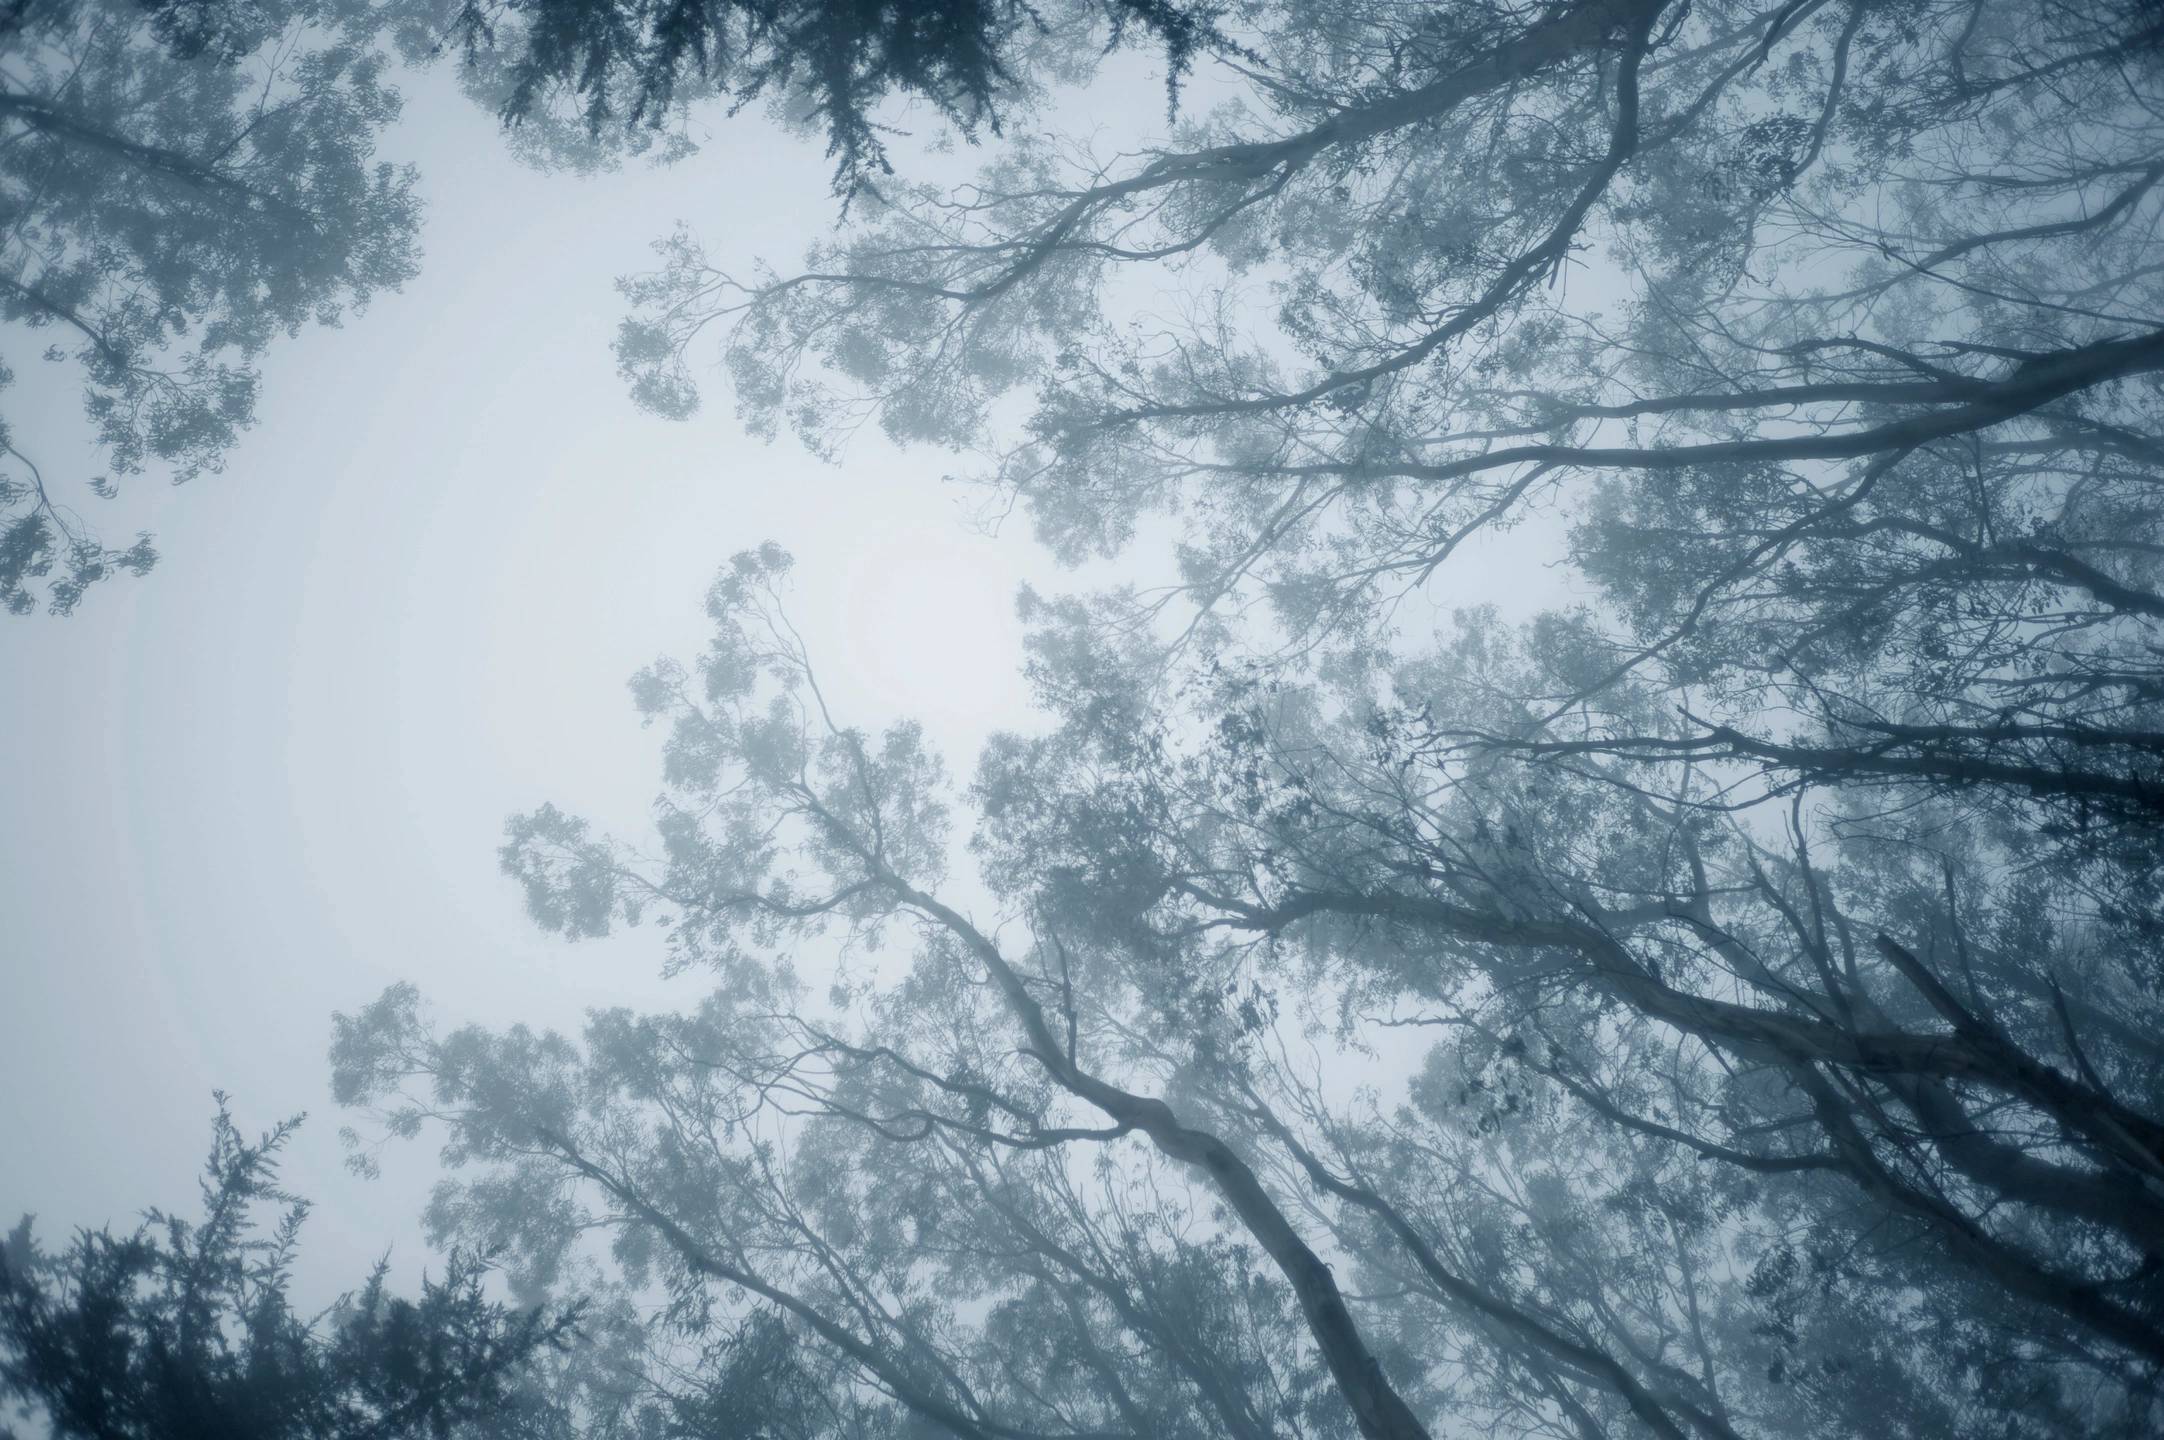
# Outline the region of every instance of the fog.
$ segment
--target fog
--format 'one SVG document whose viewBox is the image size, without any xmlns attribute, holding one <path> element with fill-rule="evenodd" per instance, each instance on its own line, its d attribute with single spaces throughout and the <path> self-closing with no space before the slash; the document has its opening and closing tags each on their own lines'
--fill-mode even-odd
<svg viewBox="0 0 2164 1440">
<path fill-rule="evenodd" d="M 0 1435 L 1058 1440 L 2146 1435 L 2164 1425 L 2164 666 L 2164 28 L 2120 1 L 1311 5 L 342 0 L 27 2 L 0 19 L 0 967 L 0 1218 L 36 1217 L 0 1246 Z"/>
</svg>

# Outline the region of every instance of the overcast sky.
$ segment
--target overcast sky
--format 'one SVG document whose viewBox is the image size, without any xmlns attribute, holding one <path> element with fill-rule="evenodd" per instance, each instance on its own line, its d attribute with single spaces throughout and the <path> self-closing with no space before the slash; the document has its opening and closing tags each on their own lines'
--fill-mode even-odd
<svg viewBox="0 0 2164 1440">
<path fill-rule="evenodd" d="M 73 619 L 0 622 L 0 947 L 0 1216 L 35 1210 L 49 1239 L 80 1223 L 127 1223 L 147 1204 L 189 1208 L 217 1086 L 250 1130 L 308 1109 L 285 1178 L 318 1204 L 304 1248 L 303 1289 L 326 1299 L 390 1244 L 404 1285 L 426 1260 L 415 1217 L 434 1168 L 425 1146 L 393 1148 L 373 1183 L 345 1174 L 325 1060 L 332 1011 L 363 1006 L 392 981 L 414 979 L 445 1019 L 571 1025 L 592 1005 L 686 1003 L 694 978 L 662 984 L 654 932 L 572 947 L 534 931 L 494 859 L 505 816 L 548 799 L 636 837 L 656 786 L 657 734 L 641 731 L 623 682 L 658 653 L 692 656 L 703 642 L 702 591 L 728 554 L 772 538 L 799 556 L 794 612 L 841 710 L 861 724 L 914 715 L 962 774 L 990 730 L 1030 723 L 1012 595 L 1020 582 L 1066 585 L 1017 520 L 993 538 L 968 525 L 973 496 L 940 480 L 952 457 L 898 453 L 870 432 L 835 466 L 742 437 L 718 385 L 696 421 L 669 425 L 631 408 L 607 347 L 621 312 L 612 277 L 647 265 L 649 241 L 686 219 L 722 262 L 794 258 L 835 216 L 820 148 L 746 116 L 720 126 L 704 155 L 682 166 L 582 179 L 524 171 L 441 73 L 408 81 L 409 113 L 384 152 L 421 163 L 428 209 L 422 276 L 337 332 L 314 332 L 270 352 L 261 417 L 226 471 L 170 493 L 140 481 L 125 510 L 85 509 L 118 540 L 146 513 L 166 558 L 148 578 L 97 585 Z M 14 405 L 17 428 L 50 455 L 77 402 L 55 389 L 52 426 Z M 1154 112 L 1155 79 L 1138 73 L 1130 115 Z"/>
</svg>

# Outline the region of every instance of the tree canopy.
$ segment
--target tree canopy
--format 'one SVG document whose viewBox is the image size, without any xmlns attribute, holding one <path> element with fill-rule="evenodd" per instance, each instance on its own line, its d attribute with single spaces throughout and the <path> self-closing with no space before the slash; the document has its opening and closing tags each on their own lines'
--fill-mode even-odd
<svg viewBox="0 0 2164 1440">
<path fill-rule="evenodd" d="M 1049 6 L 1006 0 L 498 0 L 464 0 L 447 8 L 437 47 L 458 50 L 510 126 L 576 119 L 591 140 L 644 142 L 679 123 L 688 107 L 718 99 L 735 109 L 762 98 L 783 99 L 800 119 L 824 131 L 838 189 L 846 197 L 892 173 L 888 142 L 897 127 L 881 116 L 882 102 L 897 97 L 925 105 L 942 125 L 971 138 L 1001 132 L 1004 117 L 1040 90 L 1040 67 L 1074 76 L 1083 70 L 1053 47 L 1081 43 L 1086 54 L 1145 36 L 1163 55 L 1173 96 L 1200 54 L 1235 48 L 1216 24 L 1225 7 L 1179 0 L 1071 0 Z"/>
<path fill-rule="evenodd" d="M 712 648 L 637 677 L 635 698 L 669 733 L 652 841 L 609 840 L 551 806 L 514 820 L 503 857 L 542 926 L 579 938 L 658 916 L 680 967 L 717 977 L 687 1014 L 596 1014 L 584 1038 L 432 1028 L 410 988 L 340 1023 L 341 1093 L 413 1127 L 440 1116 L 466 1181 L 444 1232 L 505 1234 L 544 1273 L 605 1224 L 625 1283 L 663 1285 L 701 1326 L 784 1326 L 803 1349 L 770 1421 L 780 1433 L 1557 1435 L 2148 1434 L 2164 1417 L 2164 1055 L 2159 1054 L 2159 402 L 2164 30 L 2134 5 L 1591 2 L 1229 9 L 1229 93 L 1142 155 L 1017 134 L 965 186 L 883 185 L 798 272 L 726 266 L 686 230 L 637 278 L 618 353 L 636 396 L 661 414 L 691 413 L 702 353 L 719 357 L 747 422 L 830 450 L 867 419 L 898 440 L 987 456 L 978 479 L 1069 558 L 1125 554 L 1154 514 L 1180 537 L 1176 584 L 1025 603 L 1046 732 L 995 739 L 958 792 L 917 729 L 832 715 L 785 610 L 786 555 L 746 551 L 711 591 Z M 1476 603 L 1435 628 L 1402 618 L 1487 533 L 1550 536 L 1565 599 L 1527 620 Z"/>
<path fill-rule="evenodd" d="M 519 1296 L 586 1293 L 630 1321 L 623 1354 L 566 1381 L 581 1434 L 1068 1440 L 1198 1436 L 2143 1437 L 2164 1423 L 2164 251 L 2164 22 L 2132 0 L 1705 0 L 960 7 L 507 3 L 423 15 L 401 45 L 460 36 L 472 85 L 553 145 L 645 143 L 699 102 L 783 94 L 829 134 L 849 208 L 799 269 L 743 266 L 683 229 L 633 278 L 616 354 L 636 400 L 683 418 L 717 359 L 746 424 L 835 454 L 858 427 L 964 455 L 992 511 L 1016 506 L 1063 559 L 1128 558 L 1174 536 L 1170 584 L 1021 600 L 1042 726 L 991 740 L 965 784 L 909 718 L 837 714 L 788 611 L 791 557 L 771 544 L 736 555 L 708 592 L 709 649 L 634 677 L 637 710 L 666 734 L 651 836 L 611 837 L 550 804 L 511 820 L 501 859 L 541 928 L 580 940 L 651 922 L 705 993 L 680 1012 L 597 1011 L 580 1034 L 437 1024 L 411 984 L 336 1022 L 334 1086 L 393 1137 L 434 1131 L 449 1173 L 427 1217 L 438 1239 L 498 1256 Z M 1062 43 L 1148 30 L 1195 99 L 1140 153 L 998 123 L 1005 107 L 1091 73 Z M 892 174 L 878 104 L 908 96 L 987 146 L 975 180 L 943 185 Z M 1544 597 L 1452 590 L 1464 563 L 1506 530 L 1541 544 L 1556 574 Z M 168 48 L 235 46 L 176 5 L 143 23 Z"/>
<path fill-rule="evenodd" d="M 97 455 L 97 474 L 54 473 L 0 432 L 0 606 L 67 614 L 93 582 L 156 563 L 151 536 L 112 546 L 70 497 L 112 498 L 123 481 L 151 472 L 177 484 L 221 467 L 255 417 L 261 352 L 278 335 L 331 324 L 417 272 L 420 214 L 415 167 L 376 159 L 379 138 L 400 112 L 394 65 L 454 64 L 468 93 L 502 117 L 513 152 L 540 166 L 594 169 L 635 153 L 667 162 L 694 152 L 686 118 L 706 104 L 734 109 L 765 98 L 825 136 L 845 197 L 888 173 L 885 101 L 913 100 L 960 134 L 991 132 L 1039 91 L 1036 66 L 1078 76 L 1087 66 L 1057 51 L 1080 44 L 1086 56 L 1144 35 L 1162 52 L 1174 87 L 1200 54 L 1225 45 L 1210 8 L 1153 0 L 1084 0 L 1050 8 L 1003 0 L 953 4 L 596 0 L 14 0 L 0 12 L 0 194 L 12 219 L 0 257 L 0 323 L 44 338 L 43 360 L 76 369 Z"/>
<path fill-rule="evenodd" d="M 85 485 L 107 499 L 125 479 L 154 471 L 177 483 L 218 467 L 255 416 L 259 354 L 276 336 L 327 323 L 413 274 L 417 220 L 413 170 L 374 159 L 374 139 L 399 108 L 365 24 L 366 8 L 281 0 L 242 6 L 17 0 L 0 17 L 0 189 L 10 218 L 0 259 L 0 322 L 44 339 L 43 360 L 76 371 L 102 474 L 51 474 L 0 426 L 0 602 L 13 612 L 72 610 L 88 585 L 122 570 L 142 574 L 156 559 L 149 535 L 121 548 L 108 544 L 70 499 Z"/>
<path fill-rule="evenodd" d="M 716 989 L 684 1015 L 597 1014 L 584 1037 L 432 1030 L 410 986 L 341 1023 L 334 1061 L 342 1099 L 379 1106 L 395 1131 L 443 1120 L 450 1163 L 481 1170 L 437 1208 L 444 1235 L 497 1237 L 537 1276 L 560 1272 L 590 1229 L 611 1228 L 624 1284 L 665 1287 L 690 1326 L 793 1324 L 811 1369 L 777 1403 L 791 1433 L 1112 1434 L 2121 1434 L 2154 1426 L 2157 1346 L 2153 913 L 2116 916 L 2078 890 L 2051 901 L 2011 849 L 2034 841 L 1949 794 L 1877 806 L 1873 786 L 1740 808 L 1688 768 L 1484 748 L 1473 763 L 1434 738 L 1437 711 L 1518 707 L 1542 672 L 1536 647 L 1480 623 L 1392 681 L 1435 696 L 1418 721 L 1326 689 L 1219 674 L 1173 713 L 1083 624 L 1042 635 L 1041 678 L 1067 689 L 1057 732 L 994 742 L 966 795 L 998 925 L 943 899 L 950 815 L 938 764 L 906 723 L 875 737 L 833 721 L 778 601 L 786 556 L 741 555 L 710 595 L 716 640 L 695 669 L 661 663 L 634 682 L 642 710 L 670 727 L 657 859 L 547 807 L 515 822 L 503 856 L 542 925 L 579 937 L 658 915 L 680 966 L 716 971 Z"/>
</svg>

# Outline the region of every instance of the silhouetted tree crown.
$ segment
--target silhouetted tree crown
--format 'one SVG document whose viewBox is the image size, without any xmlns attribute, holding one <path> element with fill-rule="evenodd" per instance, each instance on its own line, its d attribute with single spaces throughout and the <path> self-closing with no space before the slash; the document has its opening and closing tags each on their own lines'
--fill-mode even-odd
<svg viewBox="0 0 2164 1440">
<path fill-rule="evenodd" d="M 87 586 L 120 572 L 145 573 L 156 558 L 147 534 L 121 548 L 106 544 L 78 506 L 150 473 L 178 483 L 219 468 L 255 415 L 260 355 L 275 337 L 339 319 L 415 273 L 418 212 L 413 169 L 375 159 L 375 139 L 399 112 L 364 6 L 297 0 L 139 7 L 131 0 L 18 0 L 0 9 L 0 200 L 9 220 L 0 244 L 0 322 L 39 347 L 12 360 L 65 366 L 78 375 L 96 457 L 91 475 L 21 450 L 19 432 L 0 422 L 0 603 L 13 612 L 72 610 Z M 0 364 L 0 390 L 16 380 L 16 370 Z"/>
<path fill-rule="evenodd" d="M 389 1294 L 384 1264 L 322 1315 L 310 1319 L 293 1310 L 288 1285 L 307 1205 L 277 1185 L 277 1156 L 299 1122 L 286 1121 L 251 1143 L 235 1127 L 221 1099 L 201 1187 L 203 1215 L 193 1222 L 154 1209 L 132 1234 L 84 1230 L 58 1255 L 40 1251 L 26 1216 L 0 1248 L 0 1416 L 13 1409 L 55 1440 L 383 1440 L 475 1434 L 468 1423 L 488 1422 L 487 1434 L 514 1434 L 520 1381 L 539 1357 L 572 1339 L 573 1310 L 514 1309 L 486 1296 L 484 1265 L 456 1256 L 441 1280 L 425 1280 L 417 1301 Z M 267 1227 L 260 1212 L 267 1205 L 280 1211 Z"/>
<path fill-rule="evenodd" d="M 596 137 L 619 127 L 660 129 L 675 122 L 687 102 L 720 97 L 736 108 L 762 97 L 797 97 L 801 114 L 825 132 L 839 190 L 847 195 L 891 172 L 881 103 L 893 96 L 921 103 L 965 136 L 1000 132 L 1002 115 L 1033 83 L 1028 71 L 1047 62 L 1046 40 L 1108 50 L 1141 35 L 1158 49 L 1172 96 L 1199 56 L 1236 48 L 1217 28 L 1225 6 L 1172 0 L 1070 0 L 1047 6 L 1008 0 L 632 0 L 462 0 L 451 9 L 447 41 L 472 65 L 500 73 L 500 113 L 514 127 L 555 106 L 575 112 Z"/>
<path fill-rule="evenodd" d="M 1228 7 L 1224 97 L 1153 146 L 1107 156 L 1067 137 L 1010 134 L 966 186 L 883 185 L 796 269 L 742 267 L 683 231 L 635 278 L 617 355 L 641 403 L 683 417 L 716 358 L 748 423 L 833 453 L 862 424 L 973 458 L 992 509 L 1019 508 L 1066 558 L 1126 556 L 1151 526 L 1178 537 L 1169 584 L 1024 602 L 1044 728 L 993 740 L 959 788 L 919 728 L 837 715 L 786 610 L 788 556 L 744 552 L 709 592 L 710 649 L 635 678 L 637 705 L 668 732 L 653 836 L 616 841 L 550 805 L 513 819 L 503 857 L 540 925 L 576 939 L 665 920 L 675 967 L 714 978 L 682 1014 L 597 1013 L 580 1037 L 434 1028 L 410 987 L 340 1022 L 340 1093 L 406 1131 L 443 1124 L 456 1234 L 515 1232 L 521 1265 L 546 1275 L 606 1228 L 622 1284 L 663 1284 L 703 1335 L 775 1319 L 800 1341 L 790 1433 L 1016 1435 L 2148 1435 L 2164 1356 L 2164 803 L 2164 292 L 2164 76 L 2153 9 L 2113 3 L 1587 3 Z M 1443 591 L 1495 534 L 1545 541 L 1556 599 Z"/>
</svg>

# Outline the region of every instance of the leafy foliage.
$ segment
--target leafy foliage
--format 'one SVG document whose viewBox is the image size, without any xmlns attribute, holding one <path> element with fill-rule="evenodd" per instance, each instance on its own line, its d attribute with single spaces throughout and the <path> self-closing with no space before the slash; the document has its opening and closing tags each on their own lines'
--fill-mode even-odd
<svg viewBox="0 0 2164 1440">
<path fill-rule="evenodd" d="M 958 796 L 912 726 L 872 735 L 831 714 L 785 610 L 785 556 L 740 555 L 709 595 L 716 641 L 696 668 L 662 662 L 633 683 L 642 713 L 669 726 L 655 849 L 606 838 L 551 807 L 513 821 L 503 859 L 541 924 L 575 938 L 666 922 L 675 967 L 717 977 L 687 1014 L 597 1014 L 581 1037 L 432 1028 L 410 989 L 340 1023 L 340 1093 L 406 1132 L 445 1127 L 445 1234 L 512 1234 L 533 1274 L 561 1273 L 581 1234 L 608 1227 L 623 1276 L 667 1286 L 684 1332 L 712 1340 L 770 1314 L 800 1345 L 803 1433 L 1796 1436 L 2145 1435 L 2164 1422 L 2164 1095 L 2159 1047 L 2160 421 L 2160 58 L 2152 16 L 2123 4 L 1589 3 L 1242 7 L 1238 97 L 1145 153 L 1103 162 L 1052 137 L 1008 138 L 969 188 L 886 187 L 795 273 L 732 271 L 686 230 L 637 278 L 617 354 L 642 403 L 689 414 L 694 350 L 717 333 L 744 416 L 828 450 L 867 417 L 897 440 L 994 454 L 985 482 L 1069 558 L 1125 553 L 1153 509 L 1179 534 L 1174 588 L 1023 601 L 1045 730 L 994 739 Z M 1545 537 L 1570 601 L 1516 620 L 1476 603 L 1427 628 L 1403 618 L 1494 531 Z M 1144 318 L 1125 299 L 1154 284 L 1180 301 Z"/>
<path fill-rule="evenodd" d="M 1054 35 L 1068 45 L 1100 28 L 1106 47 L 1117 47 L 1138 31 L 1161 48 L 1174 101 L 1182 78 L 1205 52 L 1234 49 L 1218 29 L 1219 6 L 1164 0 L 1089 0 L 1050 6 L 1000 0 L 607 0 L 463 0 L 452 11 L 437 47 L 455 49 L 513 127 L 574 116 L 591 140 L 642 142 L 642 132 L 662 133 L 698 101 L 720 99 L 735 109 L 765 97 L 787 100 L 800 119 L 824 131 L 839 193 L 850 196 L 892 174 L 881 103 L 894 96 L 923 104 L 966 137 L 1000 133 L 1006 114 L 1028 91 L 1018 60 L 1038 61 L 1038 43 Z"/>
<path fill-rule="evenodd" d="M 216 469 L 255 415 L 261 351 L 278 335 L 329 324 L 415 273 L 418 214 L 413 170 L 374 159 L 374 139 L 399 113 L 365 7 L 278 0 L 255 4 L 25 3 L 9 6 L 0 31 L 7 66 L 0 84 L 0 191 L 11 219 L 0 253 L 0 322 L 48 337 L 45 361 L 75 368 L 104 472 L 86 480 L 99 499 L 110 499 L 124 479 L 157 470 L 176 483 Z M 88 586 L 122 571 L 142 575 L 157 558 L 147 534 L 123 549 L 104 544 L 61 487 L 0 428 L 0 603 L 13 612 L 72 610 Z"/>
<path fill-rule="evenodd" d="M 121 573 L 146 574 L 158 557 L 149 535 L 109 546 L 68 496 L 75 482 L 108 501 L 127 478 L 156 471 L 177 484 L 218 468 L 255 417 L 260 355 L 274 336 L 330 324 L 416 273 L 418 216 L 414 168 L 376 161 L 373 149 L 401 103 L 385 76 L 394 55 L 418 66 L 455 55 L 466 90 L 504 119 L 512 151 L 542 166 L 597 169 L 633 152 L 673 161 L 695 151 L 686 120 L 705 101 L 736 109 L 764 98 L 827 136 L 839 193 L 851 197 L 889 174 L 887 101 L 920 102 L 961 135 L 993 134 L 1035 95 L 1038 68 L 1081 73 L 1076 58 L 1145 37 L 1161 51 L 1172 96 L 1200 56 L 1243 53 L 1218 28 L 1218 7 L 1161 0 L 1081 0 L 1060 7 L 996 0 L 927 4 L 872 0 L 271 0 L 17 0 L 1 13 L 0 190 L 14 219 L 0 254 L 0 323 L 53 334 L 44 359 L 78 368 L 102 471 L 79 480 L 50 477 L 0 422 L 0 598 L 11 613 L 72 611 L 89 585 Z"/>
<path fill-rule="evenodd" d="M 55 1438 L 222 1436 L 324 1440 L 515 1433 L 518 1386 L 538 1356 L 571 1340 L 576 1312 L 509 1308 L 485 1294 L 486 1266 L 470 1256 L 454 1258 L 441 1281 L 425 1280 L 417 1301 L 389 1294 L 384 1263 L 326 1314 L 311 1321 L 290 1308 L 290 1272 L 307 1206 L 277 1185 L 277 1156 L 299 1122 L 286 1121 L 251 1143 L 236 1129 L 221 1099 L 202 1186 L 203 1217 L 193 1222 L 154 1210 L 131 1235 L 84 1231 L 59 1255 L 40 1251 L 27 1216 L 8 1236 L 0 1261 L 0 1399 L 12 1402 Z M 283 1209 L 266 1234 L 259 1229 L 258 1212 L 265 1204 Z"/>
<path fill-rule="evenodd" d="M 597 1012 L 578 1035 L 435 1026 L 409 985 L 337 1024 L 336 1090 L 398 1137 L 436 1128 L 452 1171 L 428 1220 L 536 1302 L 601 1276 L 616 1347 L 548 1375 L 565 1406 L 509 1403 L 510 1376 L 558 1331 L 489 1302 L 469 1269 L 402 1311 L 373 1283 L 319 1334 L 284 1307 L 289 1227 L 257 1242 L 233 1218 L 272 1189 L 267 1156 L 221 1123 L 206 1223 L 9 1254 L 10 1386 L 85 1433 L 220 1423 L 264 1433 L 376 1433 L 392 1416 L 652 1436 L 1551 1436 L 2152 1435 L 2164 1421 L 2164 973 L 2164 514 L 2162 42 L 2150 9 L 2113 0 L 1897 5 L 1868 0 L 1039 7 L 506 1 L 367 9 L 191 4 L 18 10 L 1 172 L 24 198 L 8 318 L 70 330 L 114 464 L 210 468 L 248 417 L 258 348 L 405 273 L 406 177 L 364 163 L 390 106 L 369 36 L 461 54 L 470 86 L 568 164 L 680 141 L 693 105 L 772 97 L 826 131 L 852 211 L 798 274 L 728 269 L 687 229 L 637 278 L 616 354 L 641 404 L 680 417 L 696 408 L 695 349 L 716 334 L 748 423 L 829 449 L 868 416 L 897 440 L 994 454 L 983 480 L 1068 558 L 1125 553 L 1154 511 L 1179 533 L 1173 589 L 1023 601 L 1045 727 L 993 740 L 959 791 L 918 726 L 863 731 L 832 711 L 786 607 L 790 559 L 771 545 L 733 559 L 708 594 L 709 649 L 633 679 L 640 714 L 667 731 L 653 844 L 618 841 L 550 805 L 511 821 L 501 859 L 539 925 L 573 940 L 665 924 L 673 967 L 712 986 L 680 1013 Z M 1145 152 L 1105 160 L 1002 120 L 1139 26 L 1181 73 L 1212 56 L 1236 95 Z M 0 588 L 16 609 L 66 555 L 51 601 L 149 555 L 88 542 L 19 455 Z M 1429 627 L 1406 619 L 1493 532 L 1546 537 L 1570 601 L 1516 621 L 1476 603 Z M 879 108 L 902 98 L 995 147 L 967 190 L 890 182 Z M 237 75 L 297 35 L 287 101 L 245 102 Z M 1171 318 L 1126 313 L 1151 285 L 1175 294 Z"/>
</svg>

